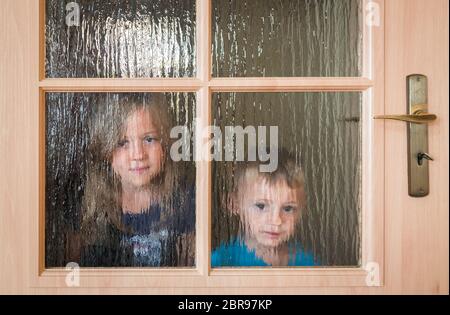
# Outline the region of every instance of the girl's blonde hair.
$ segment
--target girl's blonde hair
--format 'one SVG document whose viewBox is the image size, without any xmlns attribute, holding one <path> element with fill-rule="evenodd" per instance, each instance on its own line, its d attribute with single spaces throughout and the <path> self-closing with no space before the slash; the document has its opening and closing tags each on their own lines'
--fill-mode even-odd
<svg viewBox="0 0 450 315">
<path fill-rule="evenodd" d="M 99 95 L 97 101 L 92 106 L 92 113 L 89 125 L 89 143 L 87 149 L 87 168 L 86 173 L 87 177 L 83 205 L 83 210 L 81 230 L 84 244 L 91 244 L 99 241 L 106 242 L 107 230 L 111 224 L 120 230 L 124 229 L 121 222 L 122 211 L 121 198 L 122 189 L 120 179 L 115 173 L 111 165 L 112 155 L 118 144 L 122 139 L 127 118 L 134 112 L 142 110 L 148 111 L 156 128 L 160 130 L 160 137 L 163 150 L 163 171 L 151 181 L 162 202 L 166 202 L 174 188 L 174 166 L 169 156 L 170 144 L 170 131 L 171 121 L 169 117 L 168 106 L 163 93 L 129 93 L 115 94 L 109 93 Z"/>
</svg>

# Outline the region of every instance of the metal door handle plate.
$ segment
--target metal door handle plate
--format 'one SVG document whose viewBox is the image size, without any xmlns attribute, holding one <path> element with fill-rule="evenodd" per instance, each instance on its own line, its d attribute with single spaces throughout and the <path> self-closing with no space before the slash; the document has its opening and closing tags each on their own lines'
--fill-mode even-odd
<svg viewBox="0 0 450 315">
<path fill-rule="evenodd" d="M 408 114 L 404 115 L 383 115 L 375 116 L 374 119 L 387 119 L 408 122 L 407 130 L 408 140 L 408 187 L 409 195 L 413 197 L 423 197 L 429 194 L 429 162 L 434 160 L 428 153 L 428 124 L 436 120 L 437 116 L 428 112 L 428 80 L 426 76 L 422 75 L 411 75 L 407 77 L 407 110 Z"/>
</svg>

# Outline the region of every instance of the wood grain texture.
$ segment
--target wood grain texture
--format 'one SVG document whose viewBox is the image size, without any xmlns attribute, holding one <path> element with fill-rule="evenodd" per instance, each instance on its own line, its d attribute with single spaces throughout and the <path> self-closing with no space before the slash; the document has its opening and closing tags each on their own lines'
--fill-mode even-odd
<svg viewBox="0 0 450 315">
<path fill-rule="evenodd" d="M 424 198 L 413 198 L 408 196 L 407 177 L 407 137 L 405 123 L 386 122 L 386 214 L 386 241 L 388 260 L 386 265 L 388 277 L 385 281 L 392 284 L 392 290 L 407 293 L 448 293 L 448 232 L 448 103 L 448 1 L 397 0 L 387 2 L 386 19 L 389 30 L 386 34 L 386 114 L 406 114 L 406 76 L 413 74 L 423 74 L 429 77 L 429 111 L 437 115 L 439 120 L 429 126 L 429 153 L 437 160 L 430 164 L 430 195 Z"/>
<path fill-rule="evenodd" d="M 430 153 L 436 160 L 430 165 L 431 195 L 422 199 L 409 198 L 407 190 L 406 126 L 397 122 L 375 122 L 375 135 L 384 130 L 382 140 L 376 135 L 373 139 L 373 150 L 381 150 L 385 158 L 372 172 L 384 170 L 384 199 L 372 201 L 376 216 L 369 219 L 371 228 L 385 227 L 381 239 L 384 244 L 384 250 L 370 254 L 363 259 L 367 261 L 382 259 L 385 267 L 383 287 L 364 287 L 362 274 L 358 276 L 345 274 L 346 270 L 329 270 L 326 277 L 318 270 L 304 270 L 302 287 L 295 278 L 288 279 L 276 274 L 250 282 L 251 276 L 245 279 L 238 275 L 224 275 L 211 273 L 211 280 L 206 281 L 207 264 L 200 264 L 197 271 L 176 271 L 171 278 L 155 276 L 151 271 L 144 271 L 149 277 L 142 279 L 142 271 L 126 271 L 127 277 L 111 277 L 106 270 L 101 277 L 88 277 L 81 288 L 64 288 L 64 274 L 59 271 L 46 271 L 44 279 L 39 279 L 39 218 L 39 155 L 43 148 L 39 146 L 40 128 L 39 89 L 66 88 L 69 82 L 39 81 L 41 70 L 40 61 L 39 0 L 3 0 L 0 15 L 0 133 L 3 143 L 0 147 L 0 247 L 0 293 L 14 294 L 126 294 L 344 294 L 390 294 L 397 293 L 448 294 L 448 130 L 448 0 L 405 0 L 385 1 L 386 40 L 384 49 L 378 46 L 374 56 L 375 64 L 385 63 L 385 72 L 383 78 L 376 77 L 376 68 L 367 79 L 375 87 L 365 90 L 366 97 L 374 98 L 373 114 L 398 114 L 406 111 L 406 75 L 413 73 L 423 73 L 429 77 L 429 94 L 430 110 L 440 118 L 430 126 Z M 210 93 L 210 83 L 206 84 L 207 67 L 203 66 L 202 75 L 194 88 L 203 99 Z M 198 259 L 205 258 L 205 249 L 209 244 L 205 233 L 201 233 L 196 242 L 202 246 Z M 88 83 L 76 80 L 77 88 L 103 88 L 103 82 Z M 124 90 L 130 88 L 145 89 L 146 83 L 126 82 Z M 205 224 L 209 218 L 203 212 L 198 218 L 197 224 Z M 199 110 L 205 116 L 209 116 L 208 101 Z M 208 208 L 211 202 L 199 193 L 203 201 L 202 209 Z M 200 174 L 211 174 L 207 165 L 201 165 Z M 370 244 L 381 240 L 368 238 L 366 247 L 378 248 Z M 121 83 L 113 82 L 107 88 L 120 88 Z M 378 85 L 380 81 L 385 81 L 384 89 Z M 185 88 L 189 83 L 183 82 L 179 88 Z M 370 118 L 370 111 L 365 111 L 366 119 Z M 324 287 L 306 287 L 309 285 L 321 285 Z M 218 288 L 226 283 L 228 288 Z"/>
<path fill-rule="evenodd" d="M 376 201 L 384 200 L 382 193 L 384 185 L 382 172 L 368 172 L 364 175 L 365 200 L 363 200 L 363 215 L 361 219 L 363 246 L 361 268 L 276 269 L 272 270 L 262 269 L 218 270 L 209 271 L 209 250 L 211 242 L 211 164 L 202 159 L 197 165 L 197 270 L 183 272 L 178 270 L 157 269 L 127 270 L 109 270 L 100 268 L 95 270 L 81 270 L 82 287 L 142 287 L 157 286 L 161 288 L 170 287 L 197 287 L 201 286 L 216 287 L 288 287 L 323 286 L 366 286 L 367 273 L 364 269 L 368 262 L 375 262 L 381 266 L 380 273 L 382 277 L 384 247 L 383 236 L 384 226 L 383 219 L 384 209 L 377 206 Z M 39 83 L 41 93 L 49 91 L 171 91 L 175 90 L 188 91 L 197 91 L 198 119 L 201 130 L 212 123 L 211 110 L 211 92 L 228 90 L 242 92 L 247 91 L 361 91 L 365 91 L 364 122 L 365 130 L 373 129 L 371 110 L 382 110 L 383 77 L 382 66 L 383 58 L 372 59 L 374 47 L 378 47 L 378 51 L 382 53 L 383 28 L 375 28 L 365 27 L 365 34 L 369 34 L 365 43 L 366 68 L 372 69 L 377 65 L 378 80 L 372 81 L 374 73 L 370 72 L 371 78 L 279 78 L 210 79 L 210 64 L 211 54 L 209 42 L 210 32 L 199 33 L 198 41 L 199 70 L 197 79 L 43 79 Z M 39 240 L 39 274 L 31 273 L 31 283 L 37 287 L 64 287 L 66 271 L 62 269 L 44 270 L 44 229 L 45 171 L 44 140 L 40 144 L 40 185 Z M 383 150 L 371 150 L 374 144 L 384 147 L 383 130 L 377 127 L 376 132 L 367 132 L 363 158 L 364 170 L 383 169 Z M 210 30 L 210 0 L 199 0 L 197 7 L 197 22 L 200 30 Z M 43 140 L 45 124 L 43 120 L 44 104 L 41 97 L 40 109 L 41 120 L 39 129 Z M 208 156 L 208 147 L 201 138 L 196 141 L 203 141 L 197 145 L 202 156 Z M 34 270 L 34 260 L 31 260 L 30 270 Z M 30 242 L 35 241 L 32 234 Z M 174 281 L 171 276 L 180 279 Z M 370 90 L 378 91 L 373 94 Z"/>
<path fill-rule="evenodd" d="M 177 79 L 155 79 L 150 79 L 45 79 L 38 83 L 42 90 L 49 92 L 105 92 L 115 91 L 116 92 L 165 92 L 169 91 L 176 92 L 193 92 L 197 91 L 203 86 L 203 82 L 195 78 L 189 79 L 175 78 Z"/>
<path fill-rule="evenodd" d="M 269 78 L 215 78 L 210 81 L 210 86 L 213 92 L 228 92 L 232 91 L 241 92 L 272 92 L 276 91 L 289 92 L 312 91 L 363 91 L 373 86 L 374 82 L 365 78 Z"/>
</svg>

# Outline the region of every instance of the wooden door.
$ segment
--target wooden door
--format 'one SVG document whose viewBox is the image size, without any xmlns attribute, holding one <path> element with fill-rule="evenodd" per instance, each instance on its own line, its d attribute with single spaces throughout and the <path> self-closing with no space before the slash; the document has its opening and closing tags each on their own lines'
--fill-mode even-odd
<svg viewBox="0 0 450 315">
<path fill-rule="evenodd" d="M 49 293 L 67 294 L 72 293 L 170 293 L 186 294 L 231 293 L 254 294 L 274 293 L 297 294 L 307 293 L 368 294 L 448 294 L 448 73 L 448 0 L 410 0 L 364 1 L 364 8 L 369 20 L 364 37 L 365 56 L 363 76 L 355 78 L 228 79 L 211 79 L 208 61 L 210 49 L 208 31 L 198 38 L 198 79 L 148 82 L 144 80 L 58 79 L 44 79 L 43 53 L 42 0 L 2 1 L 0 11 L 1 57 L 0 130 L 3 142 L 0 148 L 0 247 L 3 254 L 0 260 L 0 292 L 24 294 Z M 212 270 L 209 266 L 210 233 L 211 180 L 198 181 L 197 266 L 195 270 L 160 271 L 118 270 L 87 271 L 80 287 L 66 286 L 66 270 L 48 271 L 42 264 L 41 242 L 44 229 L 42 222 L 43 195 L 42 156 L 42 93 L 46 91 L 190 91 L 198 93 L 200 123 L 206 125 L 210 122 L 211 108 L 210 93 L 224 91 L 359 91 L 363 93 L 367 107 L 363 114 L 369 127 L 364 130 L 363 176 L 362 261 L 360 268 L 346 270 L 341 268 L 289 270 Z M 373 121 L 371 116 L 381 114 L 404 114 L 406 109 L 406 76 L 414 73 L 425 74 L 429 79 L 429 111 L 439 118 L 429 126 L 430 153 L 434 159 L 430 164 L 430 195 L 423 198 L 408 197 L 407 162 L 407 136 L 405 123 L 390 121 Z M 198 0 L 197 15 L 199 28 L 209 29 L 211 3 L 207 0 Z M 197 178 L 211 178 L 211 169 L 207 162 L 198 162 Z M 377 266 L 375 282 L 368 281 L 373 275 L 373 263 Z"/>
</svg>

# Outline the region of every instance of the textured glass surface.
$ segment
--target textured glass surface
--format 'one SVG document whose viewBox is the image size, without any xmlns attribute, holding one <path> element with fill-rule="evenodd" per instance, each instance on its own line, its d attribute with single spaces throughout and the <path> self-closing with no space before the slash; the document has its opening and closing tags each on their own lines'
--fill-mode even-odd
<svg viewBox="0 0 450 315">
<path fill-rule="evenodd" d="M 261 140 L 257 126 L 266 126 L 263 136 L 268 140 L 271 133 L 269 126 L 278 127 L 278 136 L 262 145 L 263 149 L 277 145 L 278 167 L 263 176 L 260 171 L 256 177 L 249 177 L 248 181 L 238 181 L 242 176 L 242 170 L 249 171 L 250 162 L 223 161 L 214 163 L 213 174 L 212 267 L 235 266 L 262 266 L 270 260 L 263 254 L 255 254 L 254 249 L 260 246 L 274 254 L 287 244 L 293 248 L 301 248 L 305 254 L 303 262 L 294 266 L 357 266 L 360 261 L 361 159 L 361 94 L 357 92 L 331 92 L 323 93 L 213 93 L 214 116 L 215 124 L 223 130 L 230 126 L 254 127 L 259 139 L 254 147 L 260 148 Z M 283 235 L 283 220 L 275 224 L 257 227 L 256 216 L 246 213 L 246 206 L 239 198 L 250 198 L 250 206 L 255 205 L 256 213 L 263 213 L 276 198 L 280 205 L 283 193 L 288 189 L 275 183 L 285 183 L 296 178 L 299 167 L 304 177 L 304 203 L 298 207 L 302 217 L 294 224 L 293 234 L 285 234 L 285 239 L 276 246 L 264 243 L 263 237 L 257 238 L 259 232 L 273 232 L 268 237 L 271 242 Z M 269 194 L 263 198 L 250 190 L 250 186 L 268 183 L 263 192 Z M 239 151 L 235 142 L 228 142 L 225 135 L 223 142 L 234 150 Z M 250 137 L 246 137 L 245 152 L 250 152 Z M 293 164 L 283 169 L 285 162 L 290 160 Z M 283 209 L 287 216 L 293 208 Z M 243 158 L 248 161 L 250 156 L 246 153 Z M 273 263 L 268 266 L 277 266 L 276 258 Z M 284 265 L 280 255 L 279 266 Z"/>
<path fill-rule="evenodd" d="M 213 77 L 299 77 L 330 76 L 334 77 L 361 76 L 361 0 L 213 0 L 213 16 L 212 25 Z"/>
<path fill-rule="evenodd" d="M 172 162 L 169 157 L 168 151 L 173 140 L 168 135 L 172 126 L 191 126 L 195 110 L 195 93 L 46 93 L 46 170 L 45 221 L 45 253 L 46 267 L 62 267 L 71 262 L 90 267 L 182 267 L 195 265 L 195 166 L 193 161 Z"/>
<path fill-rule="evenodd" d="M 46 76 L 50 78 L 131 78 L 154 77 L 195 77 L 196 60 L 195 53 L 195 33 L 196 27 L 195 0 L 81 0 L 77 1 L 63 0 L 46 0 Z"/>
</svg>

